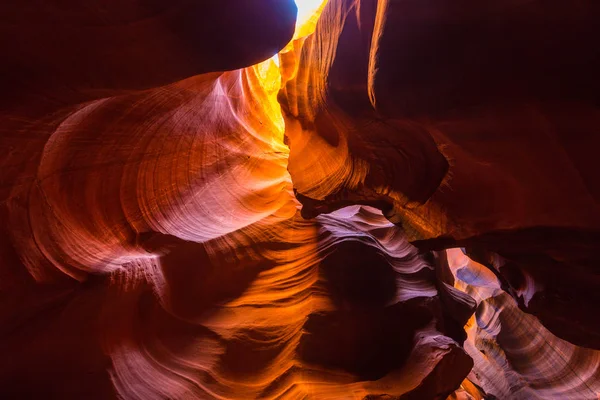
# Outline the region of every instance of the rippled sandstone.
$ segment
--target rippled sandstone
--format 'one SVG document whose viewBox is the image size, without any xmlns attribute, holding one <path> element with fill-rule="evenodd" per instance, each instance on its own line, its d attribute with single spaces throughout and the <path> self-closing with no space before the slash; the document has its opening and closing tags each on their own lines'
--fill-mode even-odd
<svg viewBox="0 0 600 400">
<path fill-rule="evenodd" d="M 0 6 L 1 49 L 0 144 L 3 151 L 0 172 L 0 330 L 1 334 L 0 393 L 6 398 L 245 399 L 484 399 L 594 399 L 600 394 L 597 255 L 600 221 L 598 176 L 592 152 L 598 145 L 598 44 L 588 39 L 600 35 L 595 2 L 487 2 L 335 0 L 309 6 L 299 0 L 298 22 L 293 1 L 237 0 L 229 3 L 190 1 L 25 2 Z"/>
</svg>

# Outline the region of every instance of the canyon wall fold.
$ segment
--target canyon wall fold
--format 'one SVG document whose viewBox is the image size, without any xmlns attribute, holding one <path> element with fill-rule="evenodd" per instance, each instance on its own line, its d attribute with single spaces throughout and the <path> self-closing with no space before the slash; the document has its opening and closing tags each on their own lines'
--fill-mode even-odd
<svg viewBox="0 0 600 400">
<path fill-rule="evenodd" d="M 45 2 L 30 0 L 0 6 L 0 84 L 0 352 L 0 398 L 114 399 L 577 399 L 596 399 L 600 393 L 600 326 L 596 316 L 599 303 L 600 179 L 593 154 L 600 144 L 599 54 L 600 8 L 594 1 L 553 1 L 331 0 L 313 4 L 266 0 L 203 1 L 141 1 Z"/>
</svg>

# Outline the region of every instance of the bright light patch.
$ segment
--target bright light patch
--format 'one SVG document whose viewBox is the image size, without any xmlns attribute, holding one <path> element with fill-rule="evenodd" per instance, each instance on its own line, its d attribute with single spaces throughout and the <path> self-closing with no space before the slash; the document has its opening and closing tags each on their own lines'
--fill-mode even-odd
<svg viewBox="0 0 600 400">
<path fill-rule="evenodd" d="M 296 29 L 294 37 L 295 38 L 306 36 L 314 31 L 314 27 L 322 8 L 328 0 L 295 0 L 298 10 L 296 25 Z"/>
<path fill-rule="evenodd" d="M 322 0 L 295 0 L 298 10 L 296 26 L 299 27 L 301 26 L 311 18 L 316 12 L 324 1 Z"/>
<path fill-rule="evenodd" d="M 281 87 L 280 53 L 279 53 L 266 60 L 253 66 L 254 73 L 258 81 L 262 88 L 262 97 L 255 93 L 255 99 L 260 99 L 263 110 L 274 125 L 277 131 L 277 137 L 272 144 L 274 148 L 278 148 L 281 151 L 287 151 L 288 147 L 283 145 L 283 137 L 285 128 L 284 121 L 277 95 Z M 312 34 L 315 30 L 318 19 L 328 0 L 295 0 L 298 10 L 295 32 L 292 41 L 280 52 L 284 53 L 292 49 L 294 41 Z"/>
</svg>

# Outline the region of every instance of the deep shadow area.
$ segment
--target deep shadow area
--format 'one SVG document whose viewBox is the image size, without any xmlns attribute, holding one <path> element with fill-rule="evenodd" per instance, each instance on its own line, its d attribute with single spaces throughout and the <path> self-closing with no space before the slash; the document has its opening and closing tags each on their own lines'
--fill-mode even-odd
<svg viewBox="0 0 600 400">
<path fill-rule="evenodd" d="M 397 292 L 396 281 L 396 272 L 378 249 L 356 240 L 347 240 L 336 245 L 333 251 L 321 262 L 320 271 L 332 300 L 339 310 L 332 312 L 311 314 L 304 328 L 305 333 L 302 338 L 298 351 L 300 356 L 304 361 L 332 368 L 337 368 L 358 375 L 361 380 L 376 380 L 404 364 L 413 346 L 413 337 L 415 330 L 424 325 L 432 318 L 431 312 L 424 304 L 424 299 L 415 299 L 391 305 Z"/>
</svg>

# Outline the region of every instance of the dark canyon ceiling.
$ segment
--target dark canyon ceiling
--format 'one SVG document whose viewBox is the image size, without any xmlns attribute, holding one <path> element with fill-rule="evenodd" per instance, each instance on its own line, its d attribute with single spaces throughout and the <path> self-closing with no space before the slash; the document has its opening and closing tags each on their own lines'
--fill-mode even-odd
<svg viewBox="0 0 600 400">
<path fill-rule="evenodd" d="M 19 0 L 0 5 L 0 399 L 363 399 L 367 400 L 598 399 L 600 395 L 600 170 L 597 153 L 600 145 L 600 2 L 589 0 L 331 0 L 327 1 L 289 0 Z"/>
</svg>

